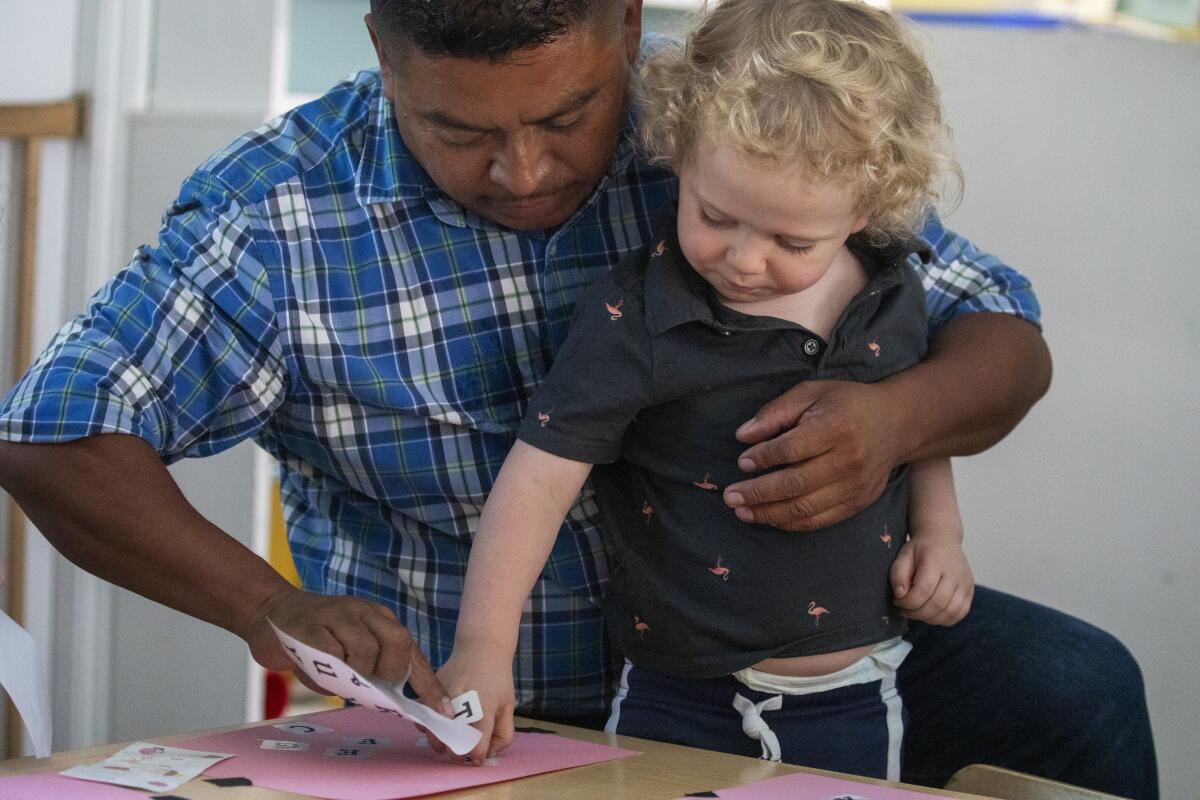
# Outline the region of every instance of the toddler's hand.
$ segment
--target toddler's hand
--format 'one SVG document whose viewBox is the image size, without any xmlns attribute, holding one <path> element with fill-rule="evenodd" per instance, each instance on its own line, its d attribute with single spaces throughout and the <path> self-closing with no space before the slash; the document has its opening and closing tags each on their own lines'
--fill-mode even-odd
<svg viewBox="0 0 1200 800">
<path fill-rule="evenodd" d="M 907 618 L 937 625 L 948 626 L 958 623 L 969 611 L 974 591 L 973 575 L 961 545 L 954 536 L 942 536 L 936 533 L 922 533 L 914 535 L 901 549 L 891 569 L 890 576 L 896 604 Z"/>
<path fill-rule="evenodd" d="M 511 655 L 506 659 L 486 656 L 456 648 L 436 675 L 451 698 L 473 689 L 477 692 L 484 718 L 473 724 L 483 733 L 479 743 L 463 760 L 478 766 L 483 765 L 486 758 L 494 756 L 509 746 L 514 738 L 514 716 L 515 696 Z M 430 745 L 440 754 L 450 753 L 443 744 L 430 735 Z"/>
</svg>

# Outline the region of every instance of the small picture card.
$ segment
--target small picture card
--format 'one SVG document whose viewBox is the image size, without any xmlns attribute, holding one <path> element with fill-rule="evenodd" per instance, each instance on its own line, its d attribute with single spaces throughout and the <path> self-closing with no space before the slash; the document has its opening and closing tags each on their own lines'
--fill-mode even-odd
<svg viewBox="0 0 1200 800">
<path fill-rule="evenodd" d="M 286 732 L 293 735 L 307 736 L 333 732 L 333 729 L 311 723 L 295 722 L 283 723 L 274 725 L 275 728 Z"/>
<path fill-rule="evenodd" d="M 59 774 L 69 777 L 153 791 L 161 793 L 173 790 L 202 773 L 213 765 L 234 755 L 226 753 L 213 753 L 169 747 L 139 741 L 96 764 L 81 765 L 65 770 Z"/>
<path fill-rule="evenodd" d="M 303 752 L 309 749 L 309 743 L 284 740 L 262 740 L 261 749 L 268 750 L 294 751 Z"/>
<path fill-rule="evenodd" d="M 471 690 L 452 699 L 451 703 L 454 711 L 454 719 L 471 724 L 483 720 L 484 716 L 479 697 L 475 690 Z"/>
<path fill-rule="evenodd" d="M 353 747 L 389 747 L 392 743 L 391 739 L 387 737 L 366 737 L 344 736 L 342 741 L 346 746 Z"/>
<path fill-rule="evenodd" d="M 325 750 L 325 755 L 329 757 L 351 759 L 366 759 L 371 757 L 373 751 L 368 747 L 358 747 L 344 746 L 342 747 L 332 747 Z"/>
</svg>

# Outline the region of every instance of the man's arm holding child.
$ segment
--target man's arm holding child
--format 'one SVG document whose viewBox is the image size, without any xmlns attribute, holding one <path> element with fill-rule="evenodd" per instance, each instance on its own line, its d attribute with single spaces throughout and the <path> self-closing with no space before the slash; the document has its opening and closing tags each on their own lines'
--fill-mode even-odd
<svg viewBox="0 0 1200 800">
<path fill-rule="evenodd" d="M 741 519 L 797 531 L 816 530 L 852 516 L 878 498 L 893 467 L 926 458 L 968 455 L 987 449 L 1009 433 L 1050 386 L 1051 356 L 1040 332 L 1040 308 L 1028 279 L 944 227 L 932 214 L 920 236 L 931 246 L 932 257 L 914 265 L 926 288 L 927 313 L 932 331 L 925 360 L 913 367 L 872 385 L 840 381 L 815 381 L 799 385 L 762 408 L 737 434 L 748 446 L 740 463 L 749 478 L 726 488 L 725 499 Z M 754 478 L 751 473 L 780 466 L 785 467 Z"/>
<path fill-rule="evenodd" d="M 483 734 L 479 744 L 469 757 L 477 766 L 512 743 L 514 706 L 513 661 L 522 610 L 533 586 L 550 553 L 562 522 L 589 474 L 592 465 L 555 456 L 518 440 L 505 460 L 486 503 L 471 549 L 453 652 L 436 675 L 452 697 L 473 689 L 478 693 L 486 719 L 476 724 Z"/>
<path fill-rule="evenodd" d="M 962 547 L 963 528 L 955 493 L 950 458 L 935 458 L 910 464 L 911 498 L 909 516 L 909 539 L 902 546 L 891 569 L 891 580 L 896 604 L 908 618 L 942 626 L 957 624 L 969 611 L 974 592 L 973 575 Z"/>
</svg>

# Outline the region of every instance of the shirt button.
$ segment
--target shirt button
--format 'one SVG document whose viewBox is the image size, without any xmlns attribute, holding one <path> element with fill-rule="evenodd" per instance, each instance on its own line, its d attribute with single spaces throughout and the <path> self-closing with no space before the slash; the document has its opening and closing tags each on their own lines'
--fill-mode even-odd
<svg viewBox="0 0 1200 800">
<path fill-rule="evenodd" d="M 803 348 L 805 353 L 810 356 L 815 356 L 818 352 L 820 348 L 819 342 L 815 339 L 809 339 L 804 343 Z"/>
<path fill-rule="evenodd" d="M 723 336 L 728 336 L 732 335 L 732 331 L 731 331 L 727 329 L 722 329 L 719 333 Z"/>
</svg>

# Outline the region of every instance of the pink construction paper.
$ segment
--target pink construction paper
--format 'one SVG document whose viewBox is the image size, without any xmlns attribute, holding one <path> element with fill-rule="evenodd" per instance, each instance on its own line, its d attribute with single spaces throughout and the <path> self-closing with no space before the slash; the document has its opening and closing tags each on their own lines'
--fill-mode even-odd
<svg viewBox="0 0 1200 800">
<path fill-rule="evenodd" d="M 178 742 L 174 746 L 232 753 L 236 756 L 206 770 L 204 778 L 246 777 L 259 786 L 334 800 L 395 800 L 477 786 L 637 755 L 634 751 L 583 742 L 552 734 L 517 733 L 513 745 L 501 754 L 496 765 L 479 767 L 446 763 L 418 741 L 423 738 L 410 722 L 369 709 L 357 707 L 309 715 L 300 719 L 334 730 L 306 736 L 292 735 L 267 723 L 262 726 Z M 337 758 L 326 755 L 327 749 L 344 747 L 344 737 L 388 737 L 390 746 L 372 747 L 369 759 Z M 261 740 L 291 740 L 309 743 L 307 751 L 261 750 Z"/>
<path fill-rule="evenodd" d="M 4 800 L 94 800 L 144 800 L 150 797 L 148 793 L 112 785 L 70 778 L 60 775 L 56 772 L 50 772 L 15 776 L 0 776 L 0 797 Z"/>
<path fill-rule="evenodd" d="M 839 779 L 804 773 L 795 773 L 764 780 L 733 788 L 712 790 L 720 800 L 947 800 L 944 796 L 931 795 L 923 792 Z"/>
</svg>

